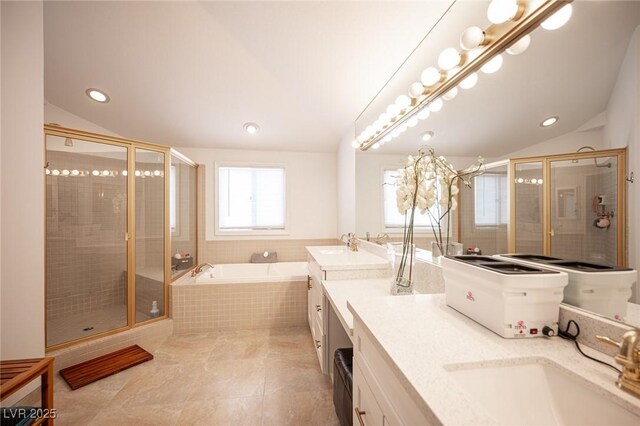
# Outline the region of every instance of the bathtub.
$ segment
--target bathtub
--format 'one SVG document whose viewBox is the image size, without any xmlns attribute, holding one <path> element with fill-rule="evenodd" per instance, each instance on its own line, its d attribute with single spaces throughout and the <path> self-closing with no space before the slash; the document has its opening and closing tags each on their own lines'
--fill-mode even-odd
<svg viewBox="0 0 640 426">
<path fill-rule="evenodd" d="M 306 262 L 282 262 L 269 264 L 218 264 L 211 267 L 205 267 L 197 277 L 186 276 L 172 283 L 170 295 L 174 334 L 231 330 L 288 327 L 301 327 L 307 324 L 307 281 L 308 271 Z"/>
<path fill-rule="evenodd" d="M 195 284 L 222 284 L 239 283 L 275 282 L 296 281 L 303 281 L 307 279 L 308 269 L 306 262 L 283 262 L 279 263 L 265 263 L 261 264 L 257 263 L 237 264 L 217 264 L 212 267 L 206 267 L 195 279 Z"/>
</svg>

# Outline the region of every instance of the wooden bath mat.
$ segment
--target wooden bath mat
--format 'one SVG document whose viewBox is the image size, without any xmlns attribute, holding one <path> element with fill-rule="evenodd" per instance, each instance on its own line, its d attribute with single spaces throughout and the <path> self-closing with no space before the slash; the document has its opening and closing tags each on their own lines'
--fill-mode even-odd
<svg viewBox="0 0 640 426">
<path fill-rule="evenodd" d="M 134 366 L 153 359 L 153 355 L 136 345 L 129 347 L 60 370 L 61 375 L 73 390 L 77 389 L 93 382 L 117 373 Z"/>
</svg>

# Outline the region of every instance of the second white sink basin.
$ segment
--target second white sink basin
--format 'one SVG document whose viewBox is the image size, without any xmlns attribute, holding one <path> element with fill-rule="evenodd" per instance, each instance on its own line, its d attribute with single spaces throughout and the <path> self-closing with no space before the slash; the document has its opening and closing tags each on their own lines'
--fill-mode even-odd
<svg viewBox="0 0 640 426">
<path fill-rule="evenodd" d="M 529 358 L 516 361 L 516 365 L 486 365 L 458 364 L 445 367 L 455 379 L 495 420 L 503 424 L 518 425 L 640 425 L 640 417 L 614 402 L 621 399 L 608 391 L 572 373 L 561 366 L 545 358 Z M 611 387 L 615 386 L 612 376 Z"/>
</svg>

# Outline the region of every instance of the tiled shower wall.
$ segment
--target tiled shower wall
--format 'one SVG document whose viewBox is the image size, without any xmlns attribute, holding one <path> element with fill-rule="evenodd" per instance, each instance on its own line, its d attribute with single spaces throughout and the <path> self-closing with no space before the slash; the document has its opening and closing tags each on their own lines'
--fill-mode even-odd
<svg viewBox="0 0 640 426">
<path fill-rule="evenodd" d="M 308 256 L 304 246 L 332 245 L 341 244 L 339 240 L 330 238 L 326 239 L 267 239 L 245 240 L 223 240 L 207 241 L 205 234 L 205 210 L 204 206 L 205 192 L 205 166 L 200 165 L 197 172 L 198 176 L 198 263 L 206 263 L 219 264 L 228 263 L 249 263 L 252 253 L 261 253 L 265 251 L 277 252 L 278 262 L 287 262 L 306 261 Z"/>
<path fill-rule="evenodd" d="M 47 318 L 52 319 L 97 309 L 106 306 L 125 303 L 127 254 L 124 239 L 126 223 L 126 209 L 115 207 L 114 200 L 122 200 L 126 207 L 126 178 L 120 175 L 115 178 L 89 175 L 80 177 L 48 176 L 46 188 L 47 196 L 46 210 L 47 222 L 47 266 L 46 271 L 47 293 Z M 47 155 L 50 169 L 86 170 L 87 165 L 100 170 L 122 170 L 122 161 L 78 154 L 50 151 Z"/>
</svg>

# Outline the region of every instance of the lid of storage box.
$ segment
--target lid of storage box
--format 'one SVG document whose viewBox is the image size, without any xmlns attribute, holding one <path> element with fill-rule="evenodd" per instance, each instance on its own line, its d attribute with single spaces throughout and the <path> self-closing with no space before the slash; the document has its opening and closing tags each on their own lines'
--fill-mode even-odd
<svg viewBox="0 0 640 426">
<path fill-rule="evenodd" d="M 557 274 L 558 272 L 510 262 L 500 260 L 487 256 L 463 255 L 457 256 L 445 256 L 449 259 L 454 260 L 503 274 L 517 275 L 540 274 Z"/>
<path fill-rule="evenodd" d="M 502 254 L 501 257 L 511 258 L 549 266 L 557 267 L 575 271 L 586 272 L 606 272 L 629 271 L 633 269 L 629 268 L 604 265 L 588 262 L 555 258 L 540 255 L 524 254 Z"/>
</svg>

